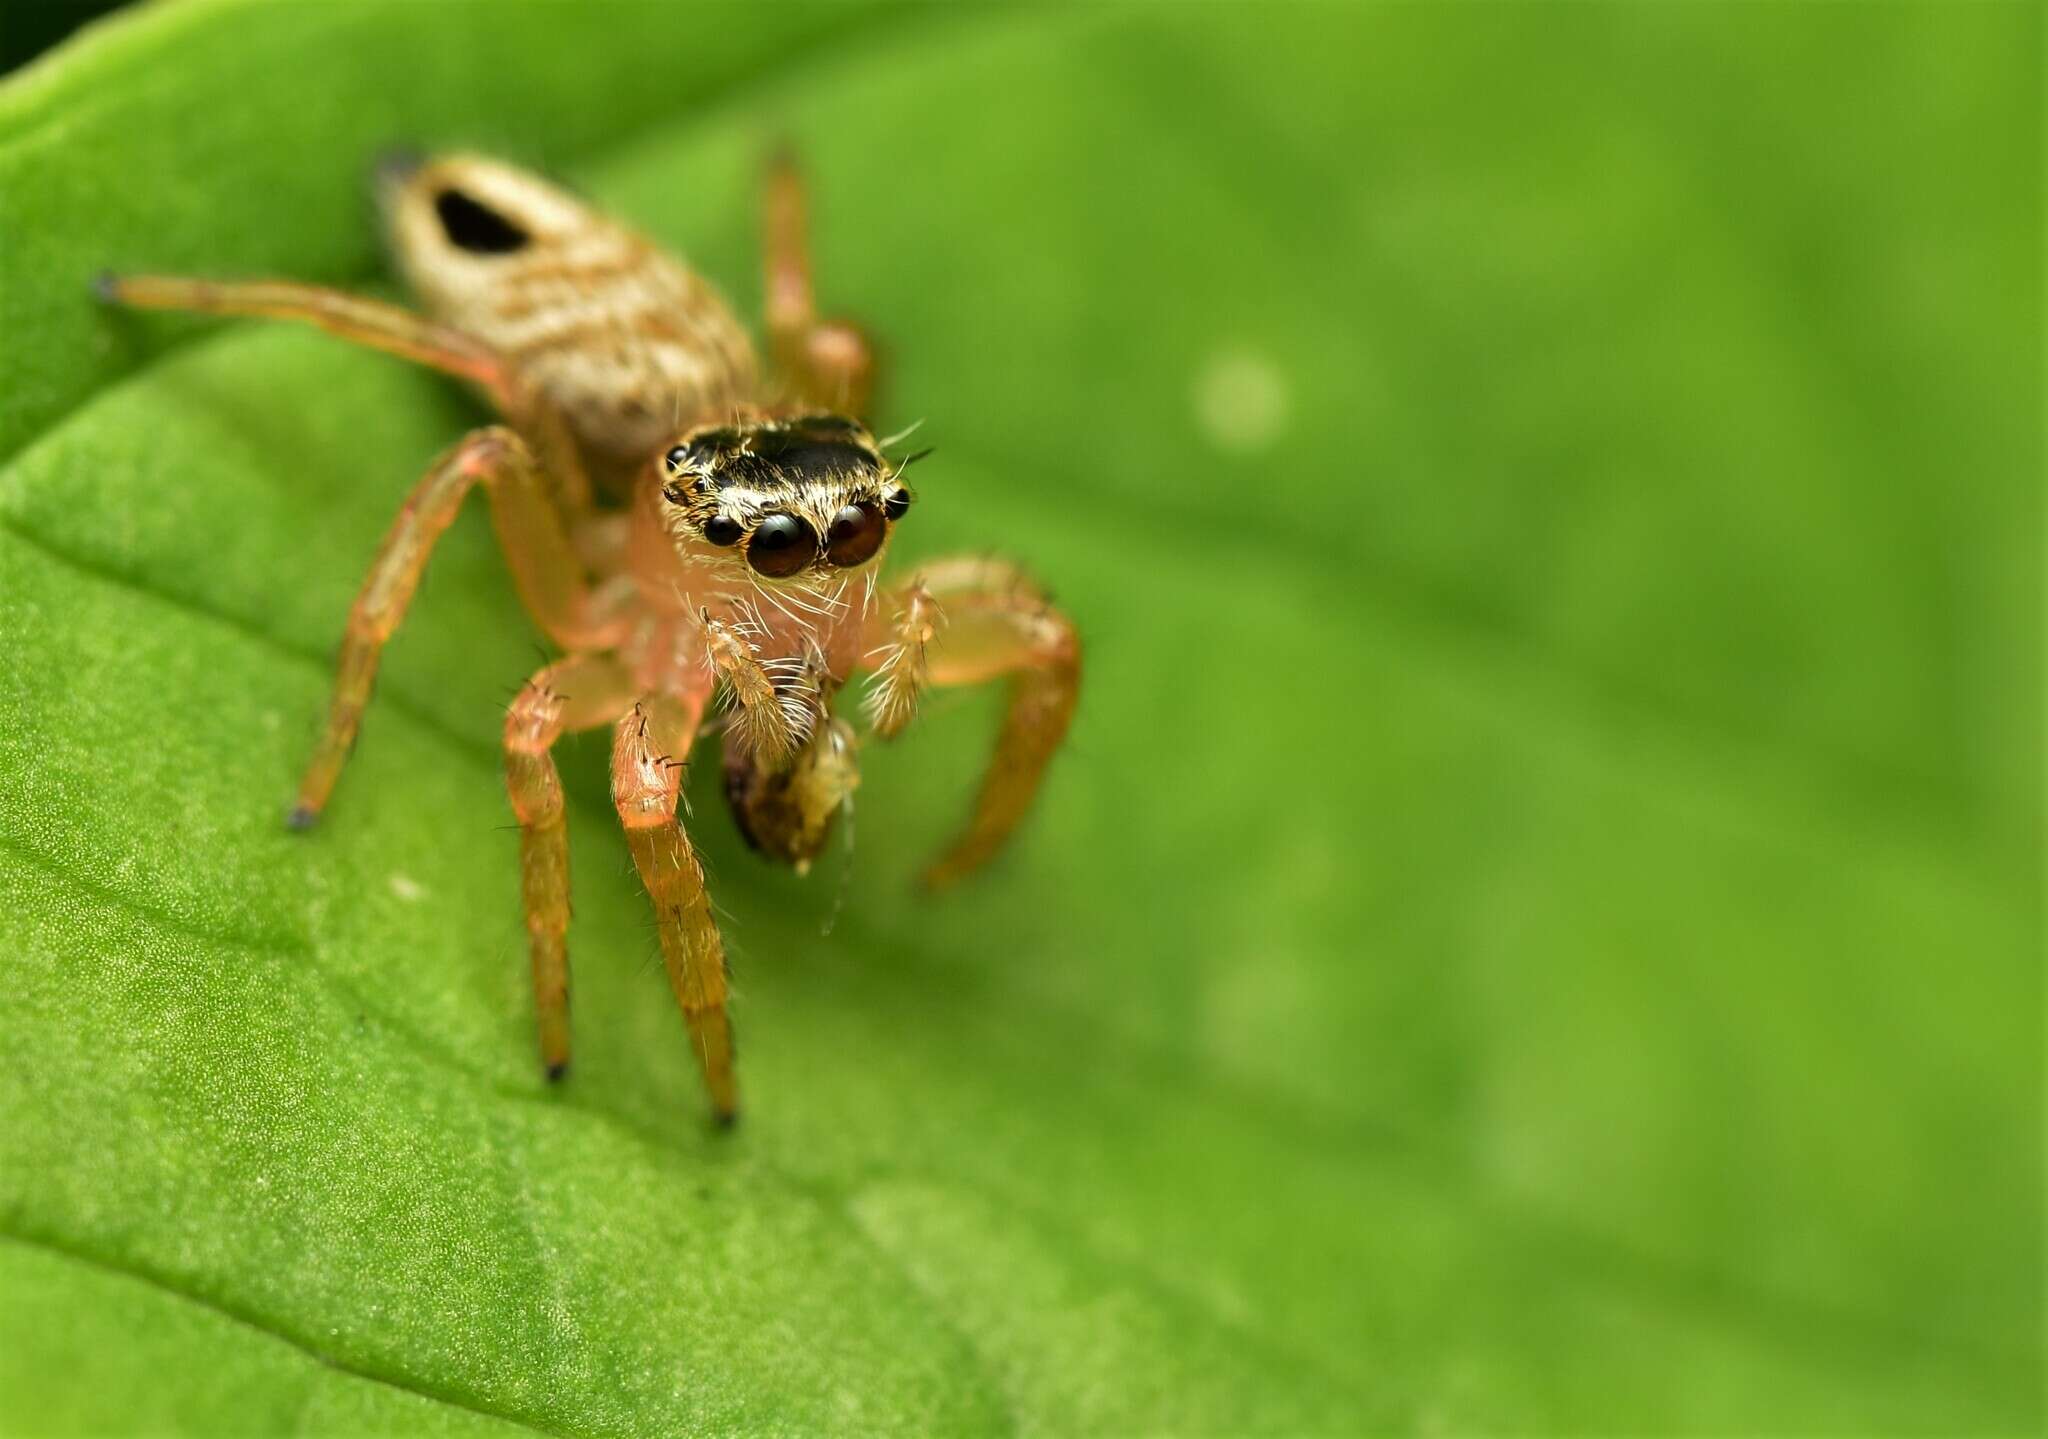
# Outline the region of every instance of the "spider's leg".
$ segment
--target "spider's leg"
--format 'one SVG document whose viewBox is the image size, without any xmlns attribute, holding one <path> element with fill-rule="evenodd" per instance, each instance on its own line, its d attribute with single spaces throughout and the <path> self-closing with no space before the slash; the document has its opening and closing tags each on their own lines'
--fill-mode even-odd
<svg viewBox="0 0 2048 1439">
<path fill-rule="evenodd" d="M 727 985 L 723 944 L 711 911 L 700 862 L 676 816 L 683 764 L 703 709 L 701 696 L 691 702 L 663 699 L 644 701 L 615 725 L 612 770 L 613 799 L 635 863 L 654 908 L 664 963 L 696 1051 L 716 1122 L 727 1127 L 737 1118 L 733 1041 L 726 1009 Z"/>
<path fill-rule="evenodd" d="M 799 401 L 859 418 L 867 416 L 876 378 L 874 346 L 860 328 L 844 320 L 820 320 L 816 315 L 807 230 L 807 208 L 803 179 L 786 151 L 772 159 L 767 178 L 764 233 L 765 323 L 775 364 Z"/>
<path fill-rule="evenodd" d="M 390 304 L 323 287 L 296 282 L 267 280 L 223 282 L 172 276 L 108 274 L 101 277 L 96 286 L 103 299 L 132 307 L 301 320 L 352 341 L 494 389 L 502 382 L 503 362 L 495 352 L 467 334 Z"/>
<path fill-rule="evenodd" d="M 105 301 L 138 308 L 284 319 L 306 322 L 342 338 L 466 380 L 482 388 L 509 422 L 533 439 L 545 459 L 558 500 L 579 513 L 591 505 L 589 480 L 561 415 L 497 351 L 471 335 L 395 305 L 316 285 L 272 280 L 225 282 L 171 276 L 106 274 L 97 279 L 96 291 Z"/>
<path fill-rule="evenodd" d="M 409 496 L 386 536 L 350 612 L 326 729 L 304 776 L 289 822 L 295 829 L 310 826 L 326 804 L 353 743 L 374 682 L 382 647 L 401 622 L 435 543 L 454 518 L 465 495 L 479 482 L 488 490 L 498 538 L 523 599 L 536 620 L 565 649 L 601 649 L 618 639 L 613 626 L 594 618 L 590 589 L 563 529 L 560 515 L 524 442 L 508 428 L 492 427 L 473 432 L 437 459 Z"/>
<path fill-rule="evenodd" d="M 878 651 L 874 713 L 893 718 L 892 704 L 914 704 L 916 684 L 911 684 L 907 701 L 893 692 L 899 670 L 924 668 L 930 684 L 953 687 L 1007 678 L 1009 698 L 1002 726 L 969 819 L 952 843 L 924 872 L 925 883 L 937 889 L 957 880 L 993 857 L 1030 806 L 1046 767 L 1066 734 L 1078 698 L 1082 649 L 1073 625 L 1020 570 L 1001 561 L 963 557 L 923 565 L 897 595 L 895 640 Z M 933 611 L 944 614 L 942 628 Z"/>
<path fill-rule="evenodd" d="M 522 898 L 531 959 L 542 1059 L 550 1079 L 559 1078 L 568 1066 L 570 1050 L 568 972 L 565 937 L 570 915 L 569 869 L 563 795 L 550 748 L 564 732 L 592 728 L 612 722 L 631 705 L 635 693 L 631 674 L 614 659 L 587 655 L 568 658 L 545 667 L 527 682 L 509 708 L 504 731 L 504 761 L 508 794 L 521 830 Z"/>
</svg>

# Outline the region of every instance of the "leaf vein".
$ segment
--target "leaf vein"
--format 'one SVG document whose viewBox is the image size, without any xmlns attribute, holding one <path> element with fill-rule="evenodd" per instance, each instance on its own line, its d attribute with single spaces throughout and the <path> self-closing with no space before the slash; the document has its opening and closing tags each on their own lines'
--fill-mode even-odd
<svg viewBox="0 0 2048 1439">
<path fill-rule="evenodd" d="M 0 1241 L 11 1243 L 138 1284 L 282 1344 L 327 1369 L 361 1381 L 393 1389 L 452 1408 L 560 1439 L 575 1439 L 570 1431 L 553 1428 L 527 1415 L 512 1412 L 453 1391 L 431 1388 L 404 1376 L 378 1372 L 324 1350 L 306 1340 L 228 1302 L 186 1286 L 157 1271 L 88 1252 L 50 1236 L 0 1228 Z"/>
</svg>

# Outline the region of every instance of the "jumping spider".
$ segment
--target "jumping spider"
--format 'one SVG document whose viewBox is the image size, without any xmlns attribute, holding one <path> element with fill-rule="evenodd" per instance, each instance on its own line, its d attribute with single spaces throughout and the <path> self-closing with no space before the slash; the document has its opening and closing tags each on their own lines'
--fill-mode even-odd
<svg viewBox="0 0 2048 1439">
<path fill-rule="evenodd" d="M 1009 708 L 967 825 L 925 874 L 932 885 L 949 883 L 990 858 L 1025 812 L 1076 704 L 1081 654 L 1073 627 L 1016 567 L 986 558 L 939 559 L 884 590 L 876 576 L 892 530 L 913 504 L 904 469 L 862 423 L 876 366 L 862 333 L 814 314 L 801 182 L 787 162 L 770 167 L 765 216 L 766 325 L 775 380 L 764 384 L 749 337 L 708 282 L 639 236 L 529 173 L 478 156 L 396 157 L 379 166 L 375 186 L 391 251 L 428 315 L 308 284 L 103 276 L 102 298 L 130 306 L 297 319 L 475 385 L 504 420 L 469 434 L 433 462 L 391 526 L 350 613 L 328 719 L 287 821 L 306 829 L 325 807 L 357 732 L 384 645 L 401 622 L 432 547 L 475 485 L 486 491 L 498 539 L 526 608 L 561 651 L 511 702 L 503 731 L 507 788 L 521 831 L 522 887 L 544 1067 L 558 1078 L 570 1060 L 566 933 L 570 911 L 564 801 L 550 747 L 566 732 L 612 725 L 611 794 L 639 874 L 656 910 L 661 950 L 721 1125 L 738 1115 L 724 953 L 697 857 L 677 817 L 681 771 L 716 691 L 727 701 L 721 732 L 726 793 L 742 835 L 763 854 L 805 870 L 858 781 L 856 732 L 831 712 L 835 693 L 859 669 L 870 672 L 865 709 L 874 734 L 893 738 L 911 721 L 924 687 L 1009 680 Z"/>
</svg>

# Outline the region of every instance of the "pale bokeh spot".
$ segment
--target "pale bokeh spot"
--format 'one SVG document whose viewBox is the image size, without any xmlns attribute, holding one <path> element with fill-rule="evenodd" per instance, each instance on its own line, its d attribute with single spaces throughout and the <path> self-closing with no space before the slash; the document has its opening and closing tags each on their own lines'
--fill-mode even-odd
<svg viewBox="0 0 2048 1439">
<path fill-rule="evenodd" d="M 1290 396 L 1286 379 L 1276 364 L 1264 354 L 1241 346 L 1226 346 L 1215 351 L 1202 366 L 1195 379 L 1192 396 L 1196 421 L 1203 434 L 1216 448 L 1232 454 L 1248 454 L 1269 448 L 1285 431 L 1290 415 Z"/>
<path fill-rule="evenodd" d="M 427 891 L 419 882 L 401 873 L 394 873 L 389 876 L 389 885 L 392 891 L 400 900 L 410 903 L 416 903 L 426 896 Z"/>
</svg>

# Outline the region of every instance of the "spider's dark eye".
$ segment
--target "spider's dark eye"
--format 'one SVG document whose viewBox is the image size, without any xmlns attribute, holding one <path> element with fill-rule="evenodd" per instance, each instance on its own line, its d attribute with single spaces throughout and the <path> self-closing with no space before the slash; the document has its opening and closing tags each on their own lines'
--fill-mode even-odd
<svg viewBox="0 0 2048 1439">
<path fill-rule="evenodd" d="M 778 578 L 794 575 L 811 563 L 817 552 L 817 537 L 809 523 L 798 517 L 784 513 L 775 513 L 764 518 L 757 526 L 748 544 L 746 554 L 750 566 L 761 574 Z"/>
<path fill-rule="evenodd" d="M 690 452 L 687 447 L 678 445 L 667 452 L 664 458 L 666 466 L 671 472 L 680 471 L 690 459 Z"/>
<path fill-rule="evenodd" d="M 883 501 L 883 512 L 892 521 L 899 520 L 907 512 L 912 500 L 911 493 L 905 488 L 898 488 L 887 495 Z"/>
<path fill-rule="evenodd" d="M 722 547 L 731 546 L 739 540 L 742 530 L 740 523 L 729 516 L 721 514 L 714 516 L 705 522 L 702 532 L 704 538 L 708 543 Z"/>
<path fill-rule="evenodd" d="M 881 544 L 886 527 L 881 514 L 874 505 L 864 502 L 845 506 L 837 512 L 828 528 L 825 545 L 827 556 L 835 566 L 845 568 L 859 565 L 873 556 Z"/>
<path fill-rule="evenodd" d="M 447 239 L 458 248 L 477 254 L 509 254 L 524 248 L 532 238 L 527 232 L 495 211 L 458 190 L 446 189 L 435 197 L 435 210 Z"/>
</svg>

